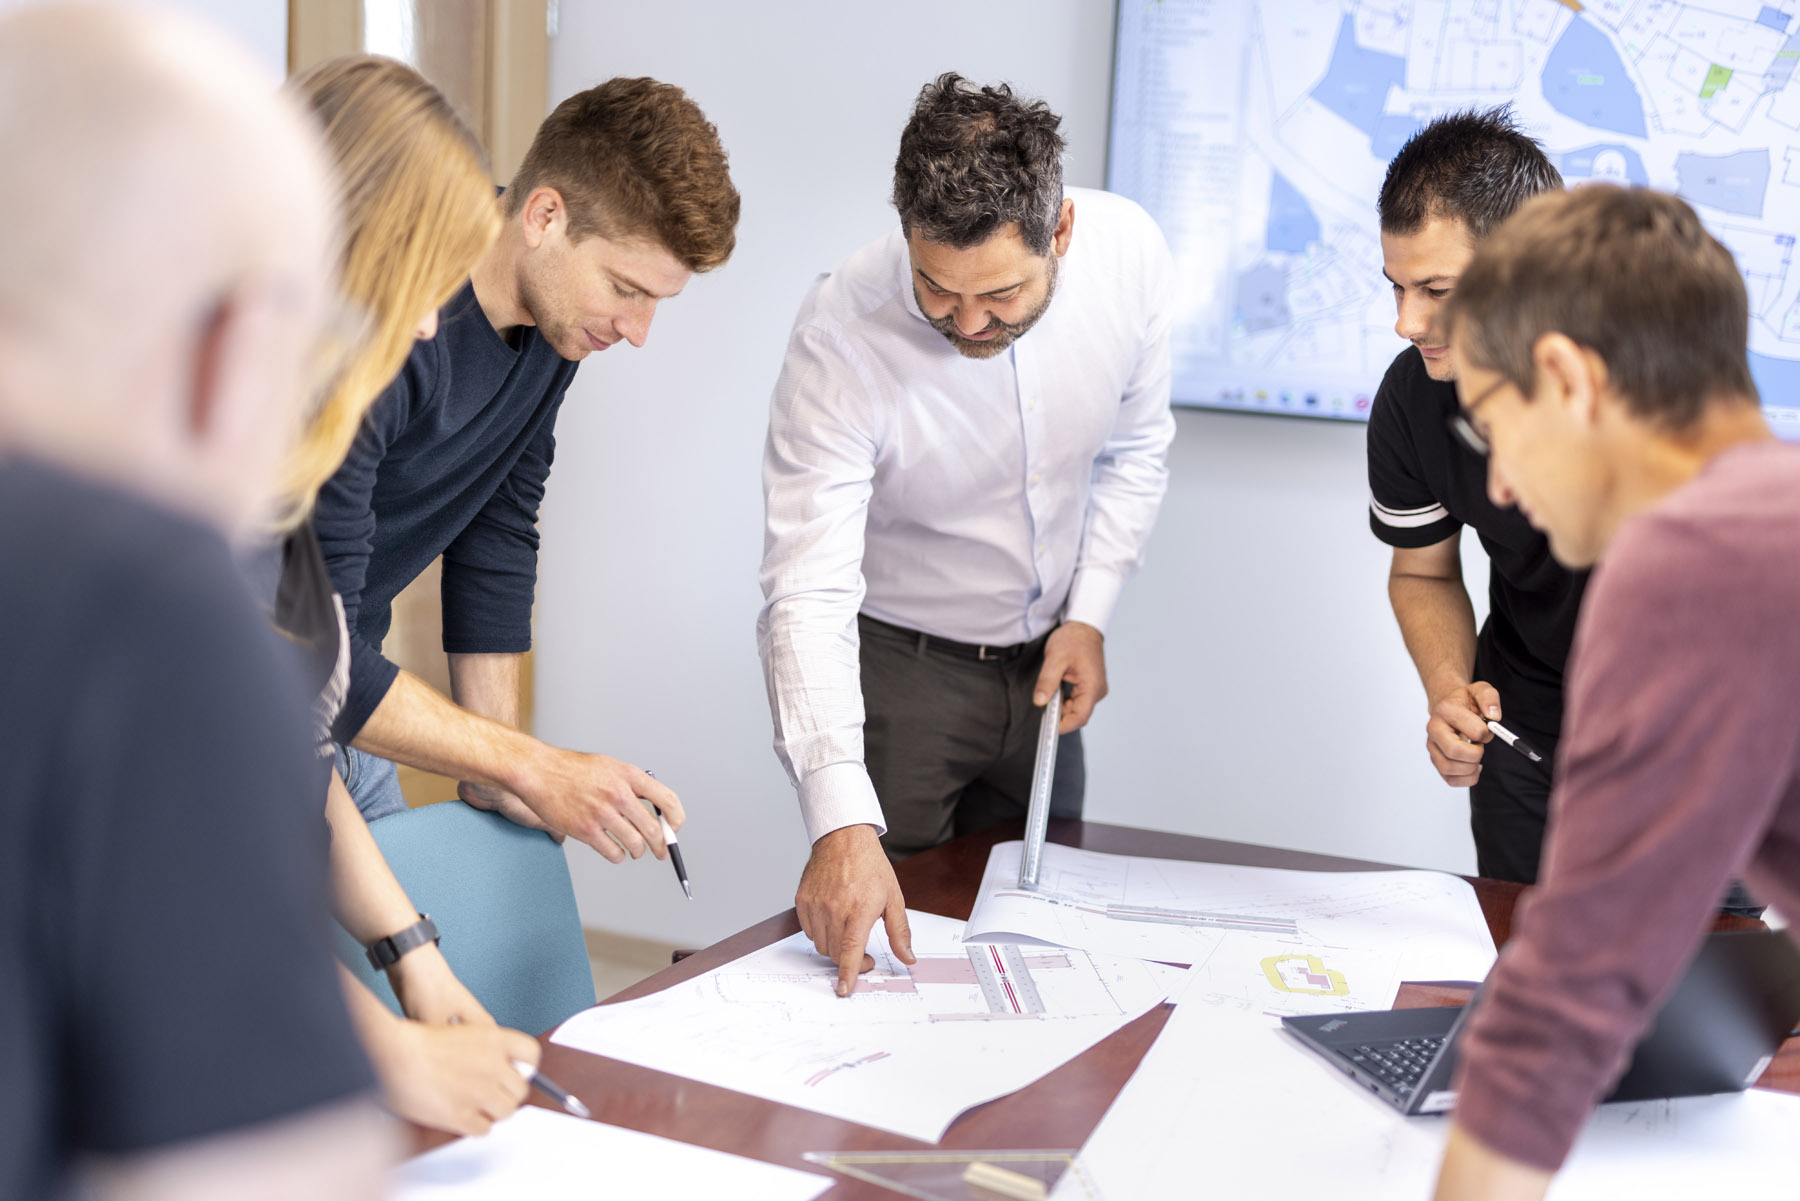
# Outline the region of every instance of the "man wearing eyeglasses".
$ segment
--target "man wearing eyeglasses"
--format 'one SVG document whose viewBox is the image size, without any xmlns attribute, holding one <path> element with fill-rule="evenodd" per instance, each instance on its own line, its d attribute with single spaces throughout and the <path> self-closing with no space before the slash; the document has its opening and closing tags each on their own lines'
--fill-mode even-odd
<svg viewBox="0 0 1800 1201">
<path fill-rule="evenodd" d="M 1790 916 L 1800 912 L 1800 726 L 1793 721 L 1793 683 L 1800 665 L 1800 448 L 1778 442 L 1764 420 L 1745 356 L 1750 315 L 1741 268 L 1682 199 L 1647 189 L 1595 186 L 1531 200 L 1469 262 L 1448 320 L 1467 422 L 1489 453 L 1488 489 L 1543 530 L 1560 562 L 1595 568 L 1570 665 L 1566 729 L 1542 878 L 1513 915 L 1512 933 L 1461 1036 L 1454 1111 L 1436 1201 L 1538 1201 L 1700 944 L 1713 901 L 1735 872 Z M 1704 1195 L 1741 1192 L 1724 1183 Z"/>
<path fill-rule="evenodd" d="M 1429 701 L 1426 750 L 1446 784 L 1470 789 L 1471 818 L 1480 875 L 1529 883 L 1536 881 L 1563 703 L 1563 675 L 1586 577 L 1555 562 L 1546 540 L 1516 508 L 1499 509 L 1486 494 L 1486 459 L 1455 427 L 1460 418 L 1441 309 L 1484 236 L 1531 196 L 1562 187 L 1560 175 L 1537 144 L 1518 130 L 1508 110 L 1446 116 L 1420 130 L 1392 161 L 1378 201 L 1385 274 L 1395 289 L 1398 334 L 1412 343 L 1392 364 L 1375 397 L 1367 435 L 1371 529 L 1393 552 L 1388 596 Z M 1474 530 L 1490 560 L 1489 617 L 1478 633 L 1462 573 L 1460 539 L 1465 525 Z M 1543 753 L 1541 764 L 1492 742 L 1489 720 L 1496 718 Z"/>
</svg>

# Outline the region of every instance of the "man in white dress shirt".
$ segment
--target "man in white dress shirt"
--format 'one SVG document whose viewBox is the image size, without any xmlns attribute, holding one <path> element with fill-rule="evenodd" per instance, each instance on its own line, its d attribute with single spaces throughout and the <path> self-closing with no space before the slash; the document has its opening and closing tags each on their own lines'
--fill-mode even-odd
<svg viewBox="0 0 1800 1201">
<path fill-rule="evenodd" d="M 797 789 L 813 850 L 795 899 L 802 924 L 820 952 L 837 961 L 841 996 L 872 963 L 863 953 L 875 921 L 883 919 L 896 954 L 913 962 L 894 860 L 1026 811 L 1040 714 L 1054 689 L 1067 682 L 1053 813 L 1079 817 L 1085 775 L 1078 732 L 1107 690 L 1102 636 L 1125 579 L 1136 566 L 1166 486 L 1164 459 L 1175 428 L 1168 404 L 1172 262 L 1156 224 L 1137 205 L 1106 193 L 1062 188 L 1060 119 L 1044 104 L 947 74 L 924 88 L 901 140 L 893 191 L 901 228 L 861 249 L 817 283 L 799 311 L 773 401 L 765 460 L 767 524 L 758 638 L 774 715 L 776 749 Z"/>
</svg>

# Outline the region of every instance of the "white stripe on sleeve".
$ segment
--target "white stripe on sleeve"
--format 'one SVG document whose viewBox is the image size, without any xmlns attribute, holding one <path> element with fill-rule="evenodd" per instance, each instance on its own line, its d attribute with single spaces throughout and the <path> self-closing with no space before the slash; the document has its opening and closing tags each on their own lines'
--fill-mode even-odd
<svg viewBox="0 0 1800 1201">
<path fill-rule="evenodd" d="M 1428 526 L 1450 517 L 1447 511 L 1440 503 L 1413 509 L 1404 510 L 1388 508 L 1382 505 L 1371 496 L 1369 509 L 1378 521 L 1391 528 L 1416 528 Z"/>
</svg>

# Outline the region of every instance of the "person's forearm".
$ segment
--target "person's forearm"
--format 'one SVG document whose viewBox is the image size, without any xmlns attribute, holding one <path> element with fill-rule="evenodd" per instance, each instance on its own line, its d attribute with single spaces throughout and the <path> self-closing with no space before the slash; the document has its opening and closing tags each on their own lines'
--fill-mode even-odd
<svg viewBox="0 0 1800 1201">
<path fill-rule="evenodd" d="M 372 1060 L 379 1062 L 379 1052 L 393 1025 L 403 1019 L 387 1007 L 367 986 L 340 963 L 337 967 L 348 1011 L 360 1041 Z"/>
<path fill-rule="evenodd" d="M 365 945 L 403 930 L 416 921 L 416 911 L 381 852 L 355 803 L 335 770 L 331 774 L 326 815 L 331 828 L 330 865 L 334 911 L 340 924 L 354 938 Z"/>
<path fill-rule="evenodd" d="M 1451 689 L 1469 684 L 1473 679 L 1476 649 L 1476 626 L 1471 602 L 1462 581 L 1396 574 L 1389 579 L 1390 600 L 1407 649 L 1415 665 L 1429 701 L 1433 701 Z"/>
<path fill-rule="evenodd" d="M 520 689 L 523 655 L 510 653 L 450 654 L 448 658 L 452 698 L 458 706 L 516 729 L 519 725 Z"/>
<path fill-rule="evenodd" d="M 523 795 L 537 790 L 537 769 L 545 744 L 492 718 L 464 709 L 413 675 L 403 670 L 354 740 L 357 749 L 430 772 L 503 789 Z"/>
<path fill-rule="evenodd" d="M 1546 1194 L 1553 1174 L 1500 1154 L 1483 1144 L 1453 1122 L 1434 1196 L 1435 1201 L 1540 1201 Z"/>
</svg>

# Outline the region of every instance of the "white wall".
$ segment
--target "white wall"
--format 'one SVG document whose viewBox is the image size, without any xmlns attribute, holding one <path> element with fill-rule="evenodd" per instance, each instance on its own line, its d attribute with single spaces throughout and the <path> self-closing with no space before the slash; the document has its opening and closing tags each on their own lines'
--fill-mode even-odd
<svg viewBox="0 0 1800 1201">
<path fill-rule="evenodd" d="M 273 70 L 282 76 L 286 75 L 288 6 L 286 0 L 156 0 L 168 5 L 193 11 L 237 37 Z M 0 0 L 0 12 L 25 7 L 36 0 Z"/>
<path fill-rule="evenodd" d="M 768 398 L 794 311 L 814 277 L 895 221 L 886 202 L 898 133 L 920 84 L 946 68 L 1044 97 L 1065 117 L 1071 184 L 1101 185 L 1110 84 L 1112 5 L 1089 1 L 741 4 L 732 0 L 563 0 L 550 87 L 556 99 L 615 75 L 647 74 L 684 86 L 720 128 L 744 202 L 739 248 L 729 265 L 664 306 L 646 349 L 611 352 L 582 368 L 560 416 L 558 454 L 543 518 L 537 710 L 540 734 L 557 743 L 607 751 L 651 767 L 682 794 L 692 821 L 683 841 L 697 900 L 683 903 L 667 866 L 646 861 L 614 868 L 585 847 L 569 851 L 586 925 L 701 946 L 788 906 L 807 850 L 791 789 L 775 758 L 754 637 L 762 514 L 759 473 Z M 1098 820 L 1471 871 L 1464 796 L 1439 784 L 1422 754 L 1423 703 L 1384 601 L 1385 554 L 1366 531 L 1361 427 L 1184 411 L 1171 460 L 1174 478 L 1146 568 L 1128 588 L 1108 641 L 1112 692 L 1090 729 L 1088 815 Z"/>
</svg>

